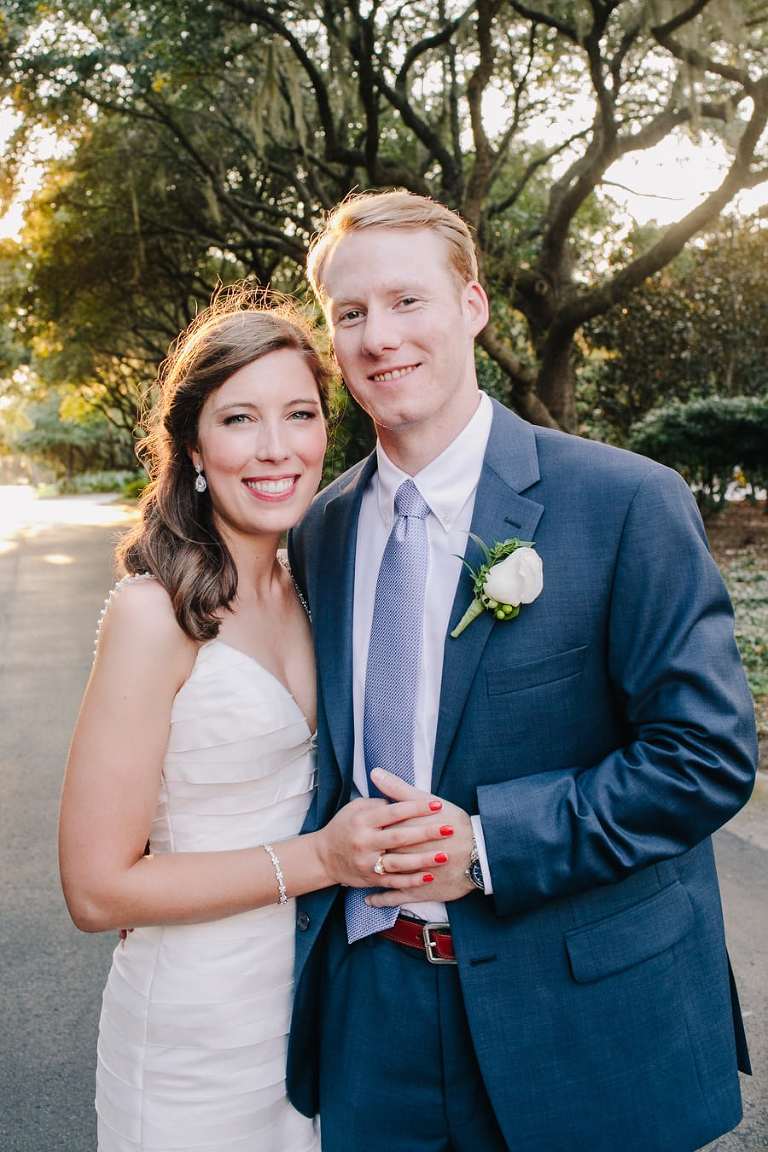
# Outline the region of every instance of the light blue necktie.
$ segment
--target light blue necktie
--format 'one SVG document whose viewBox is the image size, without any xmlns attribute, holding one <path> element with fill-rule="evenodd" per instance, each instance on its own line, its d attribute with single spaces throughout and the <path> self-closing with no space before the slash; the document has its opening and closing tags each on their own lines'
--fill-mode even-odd
<svg viewBox="0 0 768 1152">
<path fill-rule="evenodd" d="M 426 518 L 431 510 L 410 478 L 400 485 L 394 500 L 395 521 L 383 554 L 377 582 L 366 672 L 363 726 L 363 749 L 370 796 L 381 796 L 370 780 L 370 772 L 377 767 L 388 769 L 410 784 L 414 783 L 415 700 L 421 665 L 425 590 L 429 551 Z M 349 889 L 346 894 L 345 913 L 349 943 L 393 926 L 400 910 L 396 908 L 370 908 L 363 901 L 369 890 Z"/>
</svg>

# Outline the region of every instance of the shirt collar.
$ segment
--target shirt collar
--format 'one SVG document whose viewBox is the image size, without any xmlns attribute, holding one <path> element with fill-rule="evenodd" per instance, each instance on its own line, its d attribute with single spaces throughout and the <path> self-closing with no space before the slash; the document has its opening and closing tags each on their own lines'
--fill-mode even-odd
<svg viewBox="0 0 768 1152">
<path fill-rule="evenodd" d="M 487 394 L 480 392 L 480 400 L 473 416 L 463 430 L 442 453 L 411 478 L 395 465 L 386 454 L 379 442 L 376 447 L 378 467 L 377 478 L 377 501 L 382 520 L 390 528 L 394 518 L 394 500 L 397 490 L 404 481 L 412 478 L 419 491 L 444 530 L 448 531 L 478 485 L 493 417 L 493 409 Z"/>
</svg>

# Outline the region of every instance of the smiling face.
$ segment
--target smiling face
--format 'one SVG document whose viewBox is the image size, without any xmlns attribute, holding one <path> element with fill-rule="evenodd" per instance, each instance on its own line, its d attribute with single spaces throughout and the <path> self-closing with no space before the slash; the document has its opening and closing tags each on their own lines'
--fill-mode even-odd
<svg viewBox="0 0 768 1152">
<path fill-rule="evenodd" d="M 317 383 L 303 355 L 291 348 L 269 353 L 238 370 L 208 396 L 199 417 L 197 444 L 191 454 L 194 465 L 202 467 L 207 481 L 215 526 L 224 535 L 279 534 L 295 524 L 306 510 L 320 483 L 327 436 Z"/>
<path fill-rule="evenodd" d="M 477 407 L 478 393 L 474 362 L 474 339 L 487 322 L 487 298 L 476 280 L 462 285 L 449 263 L 445 240 L 433 230 L 374 227 L 345 234 L 329 254 L 323 266 L 322 285 L 325 310 L 331 326 L 335 353 L 349 390 L 372 417 L 385 450 L 395 458 L 418 440 L 427 462 L 445 448 L 464 427 Z"/>
</svg>

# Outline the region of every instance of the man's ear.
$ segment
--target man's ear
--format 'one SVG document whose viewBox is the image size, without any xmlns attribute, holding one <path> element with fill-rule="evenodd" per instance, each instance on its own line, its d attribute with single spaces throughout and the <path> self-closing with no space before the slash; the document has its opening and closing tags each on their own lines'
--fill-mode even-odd
<svg viewBox="0 0 768 1152">
<path fill-rule="evenodd" d="M 462 306 L 469 323 L 471 335 L 475 337 L 482 331 L 488 322 L 489 316 L 489 303 L 487 295 L 481 284 L 477 281 L 470 281 L 464 287 L 462 294 Z"/>
</svg>

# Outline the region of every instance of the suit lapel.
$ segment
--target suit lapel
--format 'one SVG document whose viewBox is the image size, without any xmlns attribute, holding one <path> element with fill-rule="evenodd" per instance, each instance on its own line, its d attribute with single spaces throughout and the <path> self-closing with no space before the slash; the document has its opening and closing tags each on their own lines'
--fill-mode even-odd
<svg viewBox="0 0 768 1152">
<path fill-rule="evenodd" d="M 337 495 L 327 503 L 324 514 L 317 594 L 318 609 L 314 622 L 318 658 L 319 680 L 327 722 L 336 758 L 343 780 L 348 784 L 351 779 L 354 747 L 352 671 L 353 647 L 352 635 L 355 561 L 359 512 L 364 490 L 376 466 L 376 457 L 374 452 Z"/>
<path fill-rule="evenodd" d="M 494 401 L 494 416 L 474 506 L 471 531 L 489 544 L 514 536 L 532 541 L 544 507 L 519 494 L 539 480 L 538 459 L 534 428 Z M 432 790 L 436 791 L 487 641 L 495 624 L 493 616 L 485 611 L 456 639 L 450 638 L 450 631 L 457 625 L 473 598 L 472 579 L 467 569 L 462 567 L 445 643 L 440 702 L 433 765 Z M 475 568 L 482 562 L 479 547 L 469 538 L 464 558 Z"/>
</svg>

